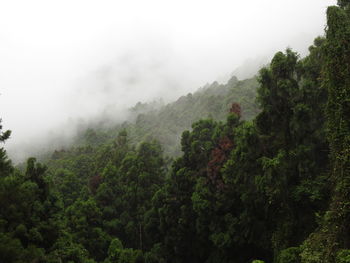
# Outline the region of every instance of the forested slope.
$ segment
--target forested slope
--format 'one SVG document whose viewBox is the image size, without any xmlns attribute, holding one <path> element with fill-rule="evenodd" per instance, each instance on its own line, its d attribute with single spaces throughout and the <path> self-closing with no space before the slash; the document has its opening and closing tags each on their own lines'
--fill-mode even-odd
<svg viewBox="0 0 350 263">
<path fill-rule="evenodd" d="M 242 108 L 242 118 L 249 120 L 256 116 L 259 111 L 256 101 L 256 92 L 258 85 L 256 78 L 254 78 L 238 81 L 236 77 L 232 77 L 226 84 L 220 84 L 216 82 L 206 85 L 195 92 L 181 97 L 175 101 L 165 105 L 160 101 L 156 101 L 149 103 L 138 103 L 129 110 L 130 115 L 128 120 L 121 124 L 106 124 L 102 129 L 98 120 L 87 129 L 80 132 L 74 144 L 84 146 L 88 144 L 94 146 L 112 142 L 120 131 L 124 130 L 127 131 L 130 142 L 136 145 L 143 141 L 149 141 L 155 139 L 160 142 L 166 155 L 173 157 L 181 154 L 180 140 L 182 132 L 191 128 L 192 123 L 203 118 L 212 118 L 216 120 L 224 120 L 233 101 L 240 104 Z"/>
<path fill-rule="evenodd" d="M 290 49 L 275 54 L 269 66 L 261 69 L 258 76 L 257 98 L 258 108 L 249 98 L 255 96 L 255 79 L 238 82 L 234 77 L 225 86 L 215 83 L 192 95 L 188 95 L 165 107 L 137 110 L 137 120 L 108 130 L 89 129 L 76 145 L 48 156 L 45 166 L 30 158 L 24 171 L 14 168 L 1 147 L 0 154 L 0 262 L 148 262 L 199 262 L 265 262 L 288 263 L 334 262 L 339 263 L 350 262 L 349 204 L 350 152 L 350 2 L 344 0 L 327 10 L 327 27 L 325 36 L 316 38 L 307 57 L 301 58 Z M 167 158 L 168 154 L 176 155 L 176 134 L 193 122 L 191 129 L 183 132 L 181 138 L 181 154 L 173 161 Z M 1 132 L 0 142 L 8 139 L 10 132 Z"/>
</svg>

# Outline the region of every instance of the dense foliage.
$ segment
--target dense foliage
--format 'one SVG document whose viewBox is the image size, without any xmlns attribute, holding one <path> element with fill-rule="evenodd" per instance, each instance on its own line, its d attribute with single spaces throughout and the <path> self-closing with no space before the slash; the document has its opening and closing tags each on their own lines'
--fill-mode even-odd
<svg viewBox="0 0 350 263">
<path fill-rule="evenodd" d="M 217 120 L 225 120 L 233 100 L 242 106 L 242 118 L 248 120 L 253 119 L 259 111 L 258 105 L 255 101 L 258 84 L 256 77 L 239 81 L 236 77 L 232 77 L 226 84 L 220 84 L 216 82 L 206 85 L 195 92 L 181 97 L 174 102 L 164 105 L 163 101 L 156 101 L 149 103 L 138 103 L 129 110 L 129 117 L 128 121 L 113 126 L 107 120 L 104 123 L 105 128 L 101 127 L 99 120 L 87 130 L 83 130 L 76 140 L 75 145 L 85 146 L 88 144 L 92 146 L 98 146 L 104 144 L 112 143 L 118 133 L 122 130 L 126 130 L 131 143 L 136 145 L 144 141 L 150 141 L 155 139 L 161 143 L 165 155 L 172 157 L 177 157 L 181 155 L 181 149 L 180 144 L 182 132 L 191 128 L 192 123 L 203 118 L 211 118 Z"/>
<path fill-rule="evenodd" d="M 316 38 L 307 57 L 301 58 L 290 49 L 275 54 L 269 66 L 260 70 L 258 78 L 241 81 L 233 78 L 225 85 L 213 84 L 161 108 L 139 104 L 134 109 L 137 117 L 134 122 L 126 123 L 108 131 L 88 130 L 75 145 L 68 149 L 56 151 L 41 164 L 29 157 L 25 169 L 15 168 L 7 156 L 4 148 L 0 148 L 0 262 L 63 262 L 146 263 L 185 262 L 230 263 L 262 262 L 293 263 L 330 262 L 339 263 L 350 262 L 350 14 L 349 1 L 338 1 L 338 6 L 329 7 L 327 13 L 328 24 L 325 37 Z M 176 156 L 177 150 L 175 146 L 179 131 L 187 129 L 191 122 L 192 128 L 183 132 L 181 138 L 181 155 L 172 161 L 167 155 Z M 0 124 L 0 143 L 4 143 L 10 136 L 10 131 L 3 131 Z M 253 101 L 257 93 L 257 108 Z"/>
</svg>

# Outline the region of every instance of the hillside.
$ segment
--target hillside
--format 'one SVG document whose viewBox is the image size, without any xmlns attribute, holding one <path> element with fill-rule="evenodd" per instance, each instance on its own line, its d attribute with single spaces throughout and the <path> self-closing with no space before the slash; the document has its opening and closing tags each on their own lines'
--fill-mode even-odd
<svg viewBox="0 0 350 263">
<path fill-rule="evenodd" d="M 212 83 L 165 106 L 158 102 L 147 104 L 138 103 L 131 111 L 133 116 L 128 122 L 110 127 L 98 125 L 99 121 L 80 134 L 72 145 L 45 156 L 43 164 L 30 157 L 22 169 L 14 167 L 4 148 L 0 148 L 0 262 L 13 263 L 35 262 L 56 263 L 246 263 L 350 263 L 350 29 L 350 0 L 340 0 L 337 6 L 328 6 L 325 36 L 315 38 L 307 56 L 302 58 L 290 48 L 275 54 L 268 66 L 261 69 L 256 78 L 239 81 L 233 77 L 225 84 Z M 5 142 L 11 134 L 0 126 L 0 142 Z"/>
<path fill-rule="evenodd" d="M 255 101 L 256 97 L 256 91 L 258 84 L 256 78 L 239 81 L 234 76 L 225 84 L 219 84 L 216 82 L 204 86 L 194 93 L 190 93 L 169 104 L 165 105 L 161 102 L 143 103 L 139 103 L 130 109 L 130 120 L 112 127 L 106 128 L 101 128 L 98 121 L 97 127 L 92 126 L 77 137 L 76 144 L 81 146 L 88 144 L 92 146 L 111 142 L 121 130 L 125 130 L 131 143 L 136 145 L 143 141 L 157 140 L 161 145 L 165 154 L 171 157 L 179 156 L 181 152 L 180 144 L 180 140 L 182 132 L 191 128 L 192 123 L 204 118 L 210 118 L 221 121 L 225 119 L 227 114 L 232 103 L 239 103 L 242 108 L 242 118 L 246 120 L 250 120 L 256 116 L 259 111 L 258 107 Z"/>
</svg>

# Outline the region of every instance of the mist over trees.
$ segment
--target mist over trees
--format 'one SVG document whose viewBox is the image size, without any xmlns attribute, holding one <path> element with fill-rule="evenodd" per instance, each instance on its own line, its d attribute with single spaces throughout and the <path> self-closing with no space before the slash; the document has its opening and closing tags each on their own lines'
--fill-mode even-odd
<svg viewBox="0 0 350 263">
<path fill-rule="evenodd" d="M 72 262 L 135 263 L 179 263 L 186 262 L 255 263 L 259 262 L 292 263 L 350 263 L 350 216 L 350 1 L 343 0 L 328 8 L 325 35 L 315 38 L 307 56 L 302 57 L 290 48 L 275 54 L 268 66 L 262 68 L 256 77 L 239 81 L 234 76 L 225 84 L 212 83 L 169 104 L 155 103 L 138 103 L 131 110 L 134 115 L 130 120 L 114 126 L 104 127 L 97 123 L 81 132 L 71 145 L 42 156 L 41 163 L 31 156 L 24 165 L 14 166 L 3 147 L 0 148 L 0 262 L 13 263 L 31 262 L 66 263 Z M 0 121 L 0 140 L 2 144 L 10 138 L 11 132 L 3 129 Z"/>
</svg>

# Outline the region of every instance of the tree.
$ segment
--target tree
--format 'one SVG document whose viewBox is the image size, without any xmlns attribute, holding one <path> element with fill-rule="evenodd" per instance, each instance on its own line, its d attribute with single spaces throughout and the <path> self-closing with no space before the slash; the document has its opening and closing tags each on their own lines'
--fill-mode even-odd
<svg viewBox="0 0 350 263">
<path fill-rule="evenodd" d="M 338 0 L 337 2 L 340 7 L 343 8 L 347 7 L 350 3 L 350 1 L 348 0 Z"/>
<path fill-rule="evenodd" d="M 11 162 L 8 158 L 6 154 L 6 152 L 2 146 L 0 149 L 0 177 L 3 176 L 5 176 L 9 174 L 13 171 L 13 168 Z M 4 143 L 6 140 L 10 138 L 11 132 L 12 131 L 6 130 L 7 131 L 2 131 L 3 127 L 1 124 L 2 120 L 0 118 L 0 143 Z"/>
<path fill-rule="evenodd" d="M 327 137 L 330 145 L 330 155 L 331 167 L 330 171 L 332 183 L 332 199 L 328 210 L 323 217 L 322 222 L 319 229 L 312 234 L 305 242 L 302 256 L 303 262 L 312 262 L 313 258 L 320 262 L 335 262 L 337 257 L 337 252 L 342 253 L 342 249 L 350 249 L 350 244 L 349 231 L 350 219 L 350 142 L 350 47 L 350 16 L 349 9 L 346 7 L 349 1 L 338 1 L 341 8 L 333 6 L 328 8 L 327 13 L 327 20 L 326 41 L 324 49 L 325 62 L 324 65 L 323 85 L 328 89 L 328 101 L 326 110 L 328 131 Z"/>
</svg>

